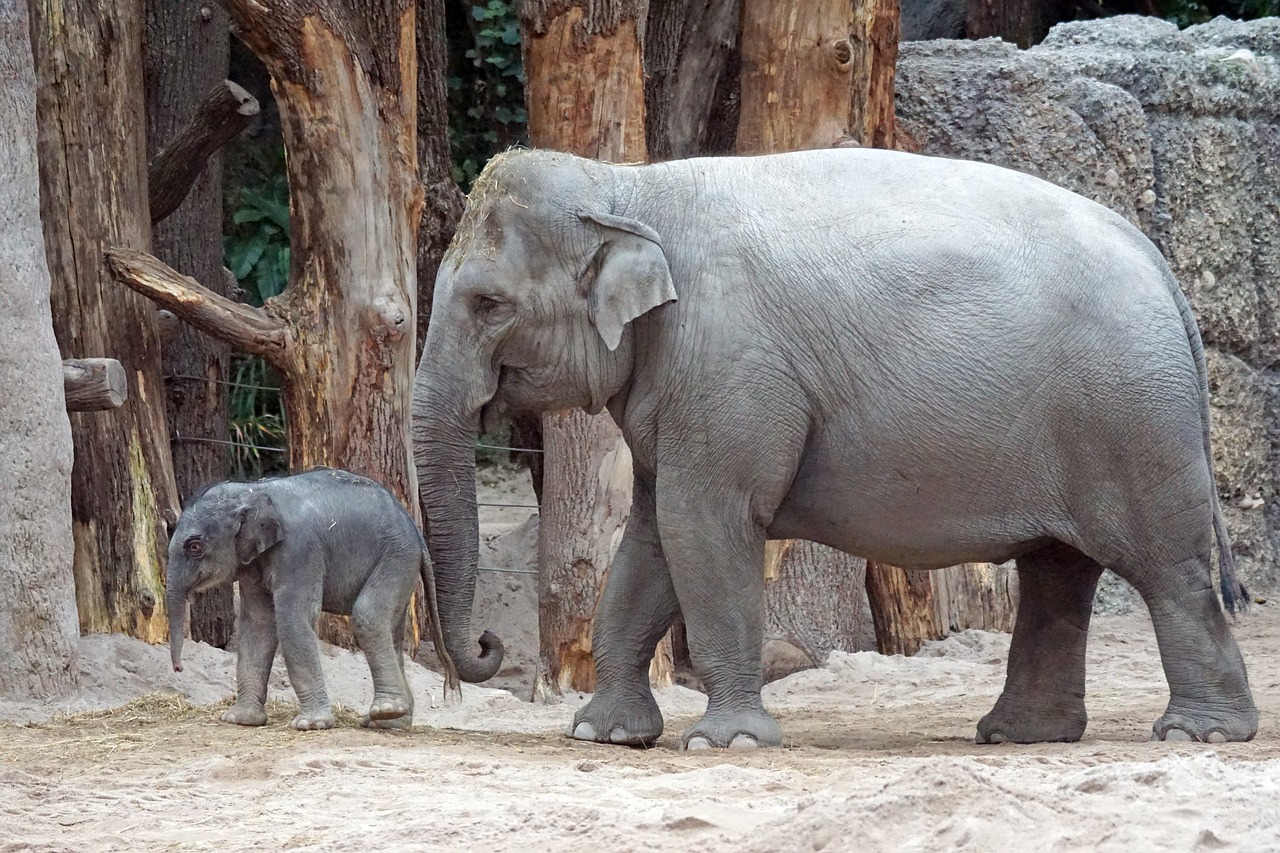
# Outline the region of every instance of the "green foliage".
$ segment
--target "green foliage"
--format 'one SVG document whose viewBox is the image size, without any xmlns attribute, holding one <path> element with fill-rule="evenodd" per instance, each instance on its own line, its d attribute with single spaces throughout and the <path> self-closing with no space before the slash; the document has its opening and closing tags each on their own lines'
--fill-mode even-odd
<svg viewBox="0 0 1280 853">
<path fill-rule="evenodd" d="M 1280 15 L 1280 0 L 1158 0 L 1157 4 L 1160 15 L 1183 28 L 1196 24 L 1205 22 L 1219 15 L 1235 19 L 1247 20 Z"/>
<path fill-rule="evenodd" d="M 268 299 L 279 295 L 288 283 L 290 261 L 288 184 L 282 147 L 278 143 L 268 148 L 248 148 L 237 165 L 237 187 L 229 179 L 224 208 L 228 213 L 224 226 L 224 256 L 226 265 L 235 276 L 249 303 L 259 307 Z M 242 479 L 255 479 L 287 470 L 284 412 L 278 377 L 261 358 L 236 354 L 232 361 L 234 375 L 228 401 L 228 417 L 233 449 L 232 476 Z"/>
<path fill-rule="evenodd" d="M 450 143 L 453 154 L 455 179 L 466 190 L 490 157 L 524 139 L 527 117 L 524 101 L 525 78 L 521 55 L 520 30 L 514 3 L 507 0 L 462 1 L 449 4 L 450 73 L 447 79 L 450 117 Z"/>
</svg>

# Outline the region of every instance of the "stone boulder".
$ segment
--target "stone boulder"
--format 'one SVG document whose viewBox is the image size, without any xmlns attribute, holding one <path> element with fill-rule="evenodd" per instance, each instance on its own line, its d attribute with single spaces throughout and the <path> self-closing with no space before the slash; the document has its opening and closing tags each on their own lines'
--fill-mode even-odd
<svg viewBox="0 0 1280 853">
<path fill-rule="evenodd" d="M 922 153 L 984 161 L 1035 174 L 1110 207 L 1142 229 L 1165 254 L 1195 309 L 1207 350 L 1211 390 L 1215 469 L 1241 578 L 1256 596 L 1280 593 L 1280 271 L 1280 18 L 1243 23 L 1221 18 L 1184 30 L 1156 18 L 1122 17 L 1057 25 L 1042 44 L 1024 52 L 998 39 L 902 43 L 898 67 L 897 113 L 904 146 Z M 1109 577 L 1099 600 L 1117 610 L 1128 606 L 1124 585 Z"/>
</svg>

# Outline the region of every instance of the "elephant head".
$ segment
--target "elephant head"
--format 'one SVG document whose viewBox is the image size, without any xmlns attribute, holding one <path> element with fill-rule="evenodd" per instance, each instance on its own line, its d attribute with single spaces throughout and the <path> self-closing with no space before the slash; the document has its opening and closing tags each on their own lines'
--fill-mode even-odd
<svg viewBox="0 0 1280 853">
<path fill-rule="evenodd" d="M 248 564 L 281 540 L 283 531 L 280 515 L 268 493 L 252 484 L 225 483 L 212 487 L 196 497 L 183 513 L 170 541 L 166 580 L 166 601 L 168 613 L 171 657 L 175 671 L 182 671 L 181 659 L 188 599 L 194 593 L 233 582 L 239 567 Z"/>
<path fill-rule="evenodd" d="M 430 325 L 415 383 L 412 430 L 421 499 L 436 576 L 445 642 L 464 681 L 488 680 L 501 665 L 502 643 L 486 630 L 478 656 L 469 634 L 479 550 L 475 496 L 475 438 L 481 422 L 503 412 L 539 412 L 580 407 L 598 413 L 629 381 L 634 357 L 632 324 L 650 311 L 677 298 L 658 233 L 622 210 L 621 200 L 635 198 L 630 170 L 552 152 L 516 151 L 494 158 L 474 184 L 462 220 L 436 278 Z"/>
</svg>

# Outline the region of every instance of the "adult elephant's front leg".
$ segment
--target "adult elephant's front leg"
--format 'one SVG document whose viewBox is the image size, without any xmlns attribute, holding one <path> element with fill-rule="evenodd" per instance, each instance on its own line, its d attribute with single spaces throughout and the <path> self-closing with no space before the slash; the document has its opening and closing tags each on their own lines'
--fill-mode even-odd
<svg viewBox="0 0 1280 853">
<path fill-rule="evenodd" d="M 780 746 L 782 730 L 765 710 L 761 701 L 762 676 L 760 656 L 764 630 L 764 530 L 752 519 L 750 499 L 745 495 L 711 495 L 699 491 L 694 484 L 673 476 L 659 485 L 658 518 L 662 541 L 685 622 L 692 663 L 708 694 L 708 706 L 703 718 L 683 734 L 682 745 L 686 748 Z"/>
<path fill-rule="evenodd" d="M 663 732 L 663 721 L 649 684 L 649 664 L 658 643 L 680 611 L 656 530 L 653 485 L 638 474 L 635 479 L 632 511 L 623 538 L 613 562 L 594 621 L 592 645 L 597 672 L 597 690 L 591 701 L 575 715 L 566 735 L 582 740 L 633 745 L 652 744 Z"/>
</svg>

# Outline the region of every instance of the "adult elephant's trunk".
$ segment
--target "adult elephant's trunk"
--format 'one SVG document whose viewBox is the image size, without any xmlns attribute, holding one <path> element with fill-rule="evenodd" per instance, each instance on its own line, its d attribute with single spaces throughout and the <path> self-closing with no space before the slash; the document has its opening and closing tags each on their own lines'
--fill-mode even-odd
<svg viewBox="0 0 1280 853">
<path fill-rule="evenodd" d="M 169 643 L 172 663 L 175 673 L 183 670 L 181 659 L 184 637 L 187 612 L 187 597 L 188 591 L 185 584 L 170 579 L 166 594 L 166 603 L 169 625 Z"/>
<path fill-rule="evenodd" d="M 471 639 L 471 614 L 475 593 L 478 553 L 478 525 L 475 483 L 475 438 L 479 423 L 478 407 L 468 400 L 466 391 L 442 392 L 440 377 L 420 375 L 416 384 L 412 428 L 415 462 L 429 550 L 434 565 L 443 640 L 462 680 L 475 683 L 494 677 L 502 662 L 504 650 L 500 639 L 487 629 L 479 639 L 480 654 Z M 424 353 L 424 368 L 428 363 L 429 353 Z"/>
</svg>

